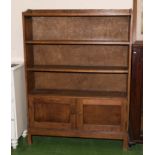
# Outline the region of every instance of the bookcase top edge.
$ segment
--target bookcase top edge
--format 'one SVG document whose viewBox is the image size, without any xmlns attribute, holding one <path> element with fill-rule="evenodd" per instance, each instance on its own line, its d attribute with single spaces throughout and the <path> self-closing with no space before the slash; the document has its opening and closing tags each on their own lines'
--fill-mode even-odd
<svg viewBox="0 0 155 155">
<path fill-rule="evenodd" d="M 46 10 L 34 10 L 29 9 L 23 12 L 24 17 L 25 16 L 104 16 L 108 15 L 115 16 L 125 16 L 123 15 L 127 16 L 131 15 L 132 11 L 132 9 L 65 9 L 61 10 L 63 9 Z"/>
</svg>

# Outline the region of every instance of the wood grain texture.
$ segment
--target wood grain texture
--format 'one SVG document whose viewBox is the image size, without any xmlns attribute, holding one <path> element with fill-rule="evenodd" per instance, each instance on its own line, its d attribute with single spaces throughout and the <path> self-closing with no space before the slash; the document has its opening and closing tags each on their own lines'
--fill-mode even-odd
<svg viewBox="0 0 155 155">
<path fill-rule="evenodd" d="M 128 118 L 130 90 L 131 62 L 132 24 L 132 10 L 29 10 L 23 13 L 24 43 L 25 67 L 27 90 L 28 111 L 29 123 L 28 127 L 29 129 L 28 141 L 31 145 L 33 135 L 42 135 L 63 136 L 74 137 L 97 138 L 102 138 L 119 139 L 123 140 L 123 147 L 127 149 L 128 139 Z"/>
<path fill-rule="evenodd" d="M 127 67 L 107 66 L 102 66 L 104 67 L 100 66 L 71 66 L 55 65 L 35 65 L 35 66 L 27 68 L 28 71 L 41 72 L 59 72 L 63 73 L 62 72 L 70 73 L 74 72 L 72 73 L 105 73 L 109 74 L 107 73 L 111 73 L 115 74 L 113 73 L 119 74 L 117 73 L 123 74 L 128 73 L 128 69 Z"/>
<path fill-rule="evenodd" d="M 102 45 L 35 45 L 33 50 L 34 56 L 34 64 L 37 65 L 61 65 L 80 66 L 123 66 L 127 67 L 128 65 L 128 46 L 124 46 L 116 45 L 118 46 L 112 45 L 106 45 L 108 46 Z"/>
<path fill-rule="evenodd" d="M 29 76 L 29 74 L 27 72 L 27 68 L 28 64 L 34 64 L 33 61 L 34 60 L 32 54 L 33 56 L 32 50 L 32 46 L 25 46 L 25 41 L 28 39 L 32 39 L 32 35 L 26 34 L 28 33 L 27 31 L 31 32 L 32 34 L 32 27 L 27 25 L 30 25 L 28 20 L 25 18 L 24 13 L 22 13 L 22 17 L 23 31 L 23 36 L 24 52 L 24 60 L 25 74 L 25 78 L 26 94 L 27 110 L 27 126 L 29 127 L 31 123 L 30 116 L 31 118 L 31 108 L 28 103 L 28 99 L 29 91 L 31 91 L 33 89 L 34 85 L 33 86 L 34 82 L 33 79 L 34 79 L 33 75 Z M 28 129 L 28 144 L 32 144 L 32 136 L 30 132 L 30 129 Z M 31 55 L 29 52 L 29 51 L 32 53 Z M 31 82 L 28 81 L 30 80 Z"/>
<path fill-rule="evenodd" d="M 128 45 L 131 43 L 128 41 L 110 41 L 100 40 L 93 39 L 89 40 L 31 40 L 25 41 L 25 44 L 40 45 Z"/>
<path fill-rule="evenodd" d="M 131 94 L 130 111 L 130 122 L 129 126 L 130 140 L 132 142 L 138 142 L 142 143 L 143 141 L 143 43 L 141 42 L 135 42 L 137 43 L 133 44 L 132 53 L 132 63 L 131 86 Z"/>
<path fill-rule="evenodd" d="M 31 127 L 45 128 L 49 129 L 50 128 L 55 128 L 68 129 L 72 127 L 75 122 L 73 119 L 72 120 L 72 115 L 74 115 L 75 109 L 74 111 L 75 103 L 74 99 L 53 97 L 49 96 L 29 96 L 29 105 L 31 108 L 31 115 L 30 119 L 31 123 Z M 73 120 L 74 122 L 72 122 Z"/>
<path fill-rule="evenodd" d="M 131 18 L 129 23 L 130 25 L 129 36 L 130 44 L 129 49 L 128 64 L 128 70 L 129 68 L 128 72 L 129 70 L 128 75 L 128 84 L 127 82 L 128 91 L 127 89 L 128 95 L 128 104 L 126 106 L 126 115 L 124 116 L 126 124 L 126 129 L 128 132 L 129 126 L 129 112 L 130 98 L 130 93 L 131 87 L 130 89 L 131 83 L 131 68 L 132 70 L 131 66 L 132 54 L 132 47 L 133 33 L 133 13 L 132 11 Z M 128 138 L 127 136 L 124 140 L 125 146 L 128 146 L 126 140 L 127 142 Z"/>
<path fill-rule="evenodd" d="M 46 40 L 94 40 L 98 40 L 111 41 L 109 40 L 118 41 L 128 41 L 128 35 L 129 27 L 128 23 L 130 18 L 128 17 L 42 17 L 36 18 L 38 17 L 33 17 L 32 19 L 33 35 L 33 39 L 36 40 L 41 40 L 39 39 Z"/>
<path fill-rule="evenodd" d="M 102 105 L 103 106 L 99 105 L 86 105 L 82 108 L 84 109 L 83 114 L 84 112 L 84 123 L 87 124 L 93 124 L 98 125 L 96 124 L 109 125 L 119 125 L 121 120 L 121 110 L 119 106 L 109 105 L 108 106 Z M 111 117 L 112 116 L 114 117 Z"/>
<path fill-rule="evenodd" d="M 80 129 L 87 130 L 92 130 L 118 132 L 123 131 L 122 128 L 124 122 L 123 121 L 124 112 L 125 112 L 123 108 L 125 103 L 125 99 L 123 98 L 98 98 L 94 99 L 83 99 L 79 101 L 80 106 L 79 109 L 79 114 L 80 118 L 78 124 L 80 124 L 81 122 Z"/>
<path fill-rule="evenodd" d="M 92 138 L 96 138 L 103 139 L 101 138 L 112 139 L 118 139 L 122 140 L 127 133 L 117 132 L 106 132 L 92 131 L 94 132 L 90 131 L 76 130 L 68 130 L 54 129 L 56 130 L 43 129 L 31 128 L 30 133 L 33 135 L 39 135 L 56 136 L 71 137 L 75 137 L 90 138 L 90 137 Z"/>
<path fill-rule="evenodd" d="M 33 16 L 37 16 L 41 17 L 41 16 L 45 17 L 48 16 L 46 17 L 55 16 L 59 16 L 57 17 L 66 16 L 71 16 L 69 17 L 76 16 L 83 16 L 81 17 L 86 16 L 86 17 L 88 16 L 92 16 L 90 17 L 95 16 L 130 16 L 132 11 L 133 10 L 120 9 L 122 10 L 118 9 L 107 9 L 109 10 L 105 9 L 106 10 L 102 9 L 103 10 L 95 9 L 89 9 L 85 10 L 81 9 L 67 10 L 68 9 L 64 10 L 29 10 L 31 9 L 28 10 L 23 13 L 25 15 L 23 16 L 28 16 L 32 17 Z"/>
<path fill-rule="evenodd" d="M 97 74 L 77 73 L 58 73 L 40 72 L 34 72 L 35 82 L 35 89 L 54 89 L 59 90 L 63 89 L 70 90 L 95 91 L 115 91 L 126 92 L 127 90 L 127 85 L 126 87 L 127 79 L 127 75 L 125 74 L 115 74 L 115 76 L 112 74 Z"/>
<path fill-rule="evenodd" d="M 43 95 L 49 95 L 57 97 L 57 96 L 61 97 L 62 95 L 62 97 L 71 98 L 87 98 L 102 97 L 106 98 L 107 97 L 113 98 L 114 97 L 121 97 L 126 98 L 127 96 L 127 92 L 123 92 L 111 91 L 93 91 L 87 90 L 89 91 L 75 90 L 64 90 L 60 89 L 62 90 L 50 89 L 34 89 L 29 92 L 30 95 L 40 95 L 38 96 Z"/>
</svg>

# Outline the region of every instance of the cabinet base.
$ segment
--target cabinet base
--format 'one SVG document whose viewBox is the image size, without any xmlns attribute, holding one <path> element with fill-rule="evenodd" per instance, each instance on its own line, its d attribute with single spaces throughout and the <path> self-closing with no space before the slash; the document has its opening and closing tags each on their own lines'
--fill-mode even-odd
<svg viewBox="0 0 155 155">
<path fill-rule="evenodd" d="M 31 129 L 29 133 L 28 134 L 28 144 L 32 144 L 32 136 L 38 135 L 39 136 L 54 136 L 69 137 L 73 137 L 86 138 L 90 138 L 107 139 L 114 139 L 123 140 L 123 149 L 126 150 L 128 149 L 128 133 L 122 132 L 106 132 L 100 131 L 102 132 L 96 131 L 89 131 L 73 130 L 74 131 L 68 130 L 53 130 L 49 129 L 51 130 L 45 129 Z"/>
</svg>

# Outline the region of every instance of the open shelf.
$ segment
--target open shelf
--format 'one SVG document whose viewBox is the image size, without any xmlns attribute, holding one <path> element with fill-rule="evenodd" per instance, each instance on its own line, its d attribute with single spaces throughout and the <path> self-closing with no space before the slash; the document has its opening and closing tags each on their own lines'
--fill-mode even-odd
<svg viewBox="0 0 155 155">
<path fill-rule="evenodd" d="M 116 41 L 112 41 L 96 40 L 30 40 L 25 42 L 26 44 L 30 44 L 45 45 L 50 45 L 55 44 L 53 45 L 58 44 L 78 44 L 80 45 L 85 44 L 89 44 L 93 45 L 91 44 L 97 45 L 95 44 L 104 45 L 130 45 L 130 42 L 124 41 L 118 41 L 120 42 Z"/>
<path fill-rule="evenodd" d="M 45 72 L 70 72 L 87 73 L 126 73 L 126 74 L 128 73 L 128 69 L 127 67 L 115 66 L 70 66 L 54 65 L 34 65 L 36 66 L 27 68 L 28 71 L 32 71 Z"/>
<path fill-rule="evenodd" d="M 36 94 L 42 95 L 40 94 L 45 95 L 59 96 L 80 97 L 125 97 L 123 98 L 127 97 L 127 93 L 123 92 L 106 91 L 89 91 L 73 90 L 55 90 L 49 89 L 51 90 L 47 89 L 35 89 L 31 91 L 30 94 L 33 95 L 38 95 Z"/>
</svg>

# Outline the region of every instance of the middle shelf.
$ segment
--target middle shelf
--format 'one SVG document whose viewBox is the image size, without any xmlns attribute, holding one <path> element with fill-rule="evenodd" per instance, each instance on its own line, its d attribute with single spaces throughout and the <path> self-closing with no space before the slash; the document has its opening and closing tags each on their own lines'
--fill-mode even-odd
<svg viewBox="0 0 155 155">
<path fill-rule="evenodd" d="M 50 89 L 34 89 L 30 91 L 29 95 L 40 95 L 47 96 L 45 95 L 59 96 L 63 96 L 68 97 L 66 96 L 73 97 L 100 97 L 111 97 L 109 98 L 116 97 L 121 98 L 121 97 L 125 98 L 127 97 L 127 93 L 126 92 L 116 91 L 91 91 L 75 90 L 68 90 L 60 89 L 62 90 Z"/>
<path fill-rule="evenodd" d="M 48 72 L 67 72 L 88 73 L 118 73 L 122 74 L 120 73 L 128 74 L 128 67 L 120 66 L 74 66 L 58 65 L 35 65 L 32 67 L 28 67 L 27 70 L 29 71 Z"/>
</svg>

